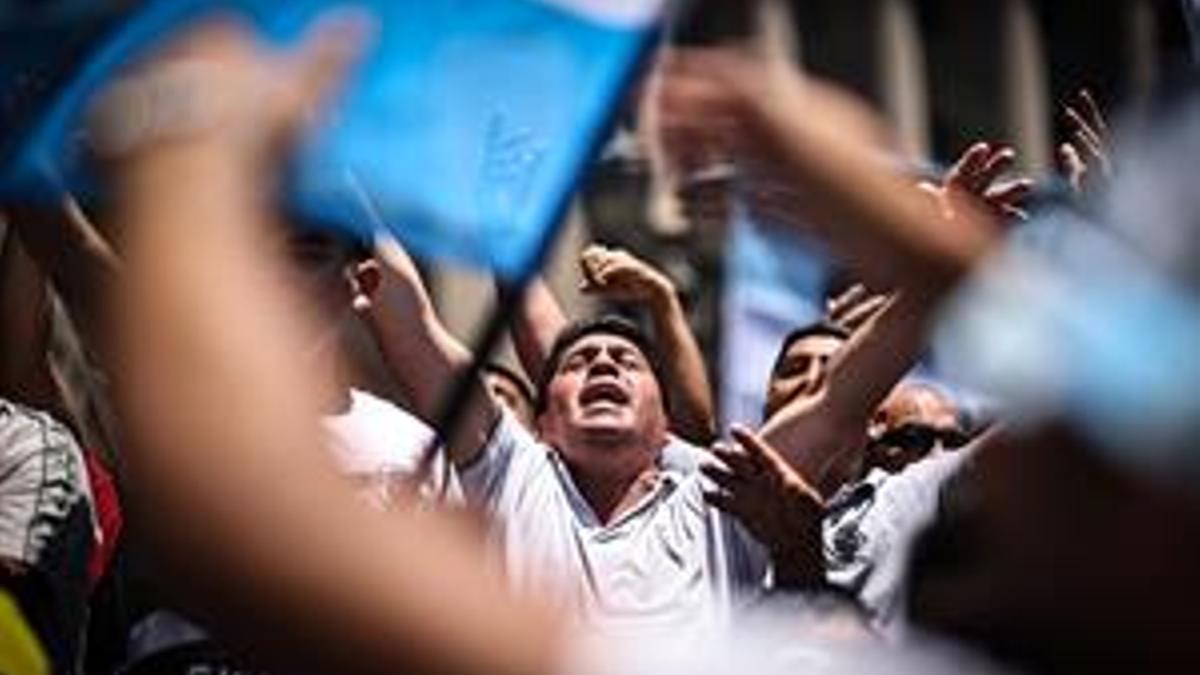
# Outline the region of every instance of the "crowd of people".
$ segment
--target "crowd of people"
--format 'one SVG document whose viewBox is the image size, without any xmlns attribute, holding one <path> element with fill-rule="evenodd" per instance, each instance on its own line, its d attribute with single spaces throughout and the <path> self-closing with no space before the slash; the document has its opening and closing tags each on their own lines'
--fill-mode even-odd
<svg viewBox="0 0 1200 675">
<path fill-rule="evenodd" d="M 544 280 L 525 288 L 510 328 L 520 368 L 490 363 L 471 384 L 455 427 L 434 431 L 448 389 L 476 357 L 443 323 L 413 259 L 386 233 L 364 242 L 300 221 L 276 200 L 291 151 L 315 109 L 332 98 L 370 36 L 369 20 L 339 15 L 319 23 L 298 48 L 266 48 L 229 18 L 198 26 L 120 82 L 126 95 L 179 77 L 194 101 L 220 101 L 130 132 L 116 109 L 91 116 L 85 133 L 106 186 L 102 203 L 5 204 L 0 299 L 0 672 L 209 673 L 255 672 L 568 674 L 1185 671 L 1200 664 L 1200 648 L 1189 634 L 1192 601 L 1200 591 L 1200 496 L 1195 487 L 1200 390 L 1200 214 L 1192 159 L 1200 149 L 1200 101 L 1189 86 L 1121 137 L 1086 90 L 1064 104 L 1058 197 L 1032 205 L 1012 147 L 989 138 L 968 147 L 946 172 L 919 178 L 899 169 L 885 123 L 852 96 L 773 57 L 731 47 L 675 50 L 657 62 L 652 105 L 662 149 L 681 175 L 734 166 L 736 198 L 770 222 L 823 240 L 855 280 L 829 298 L 823 319 L 797 328 L 781 344 L 763 391 L 762 419 L 719 422 L 708 368 L 671 276 L 629 251 L 594 243 L 578 259 L 582 291 L 626 312 L 571 318 Z M 911 374 L 933 345 L 952 364 L 953 388 Z M 81 343 L 65 354 L 53 327 L 66 321 Z M 354 350 L 366 348 L 384 370 L 364 375 Z M 988 395 L 984 414 L 963 392 Z"/>
</svg>

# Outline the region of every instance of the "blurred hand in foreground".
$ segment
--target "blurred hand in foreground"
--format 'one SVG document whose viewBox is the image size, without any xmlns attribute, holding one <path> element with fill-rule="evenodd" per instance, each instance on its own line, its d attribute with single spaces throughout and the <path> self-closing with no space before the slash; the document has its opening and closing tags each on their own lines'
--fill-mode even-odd
<svg viewBox="0 0 1200 675">
<path fill-rule="evenodd" d="M 874 110 L 846 92 L 803 75 L 784 59 L 769 59 L 731 49 L 682 50 L 667 60 L 660 90 L 660 124 L 667 148 L 679 148 L 685 162 L 688 148 L 714 147 L 700 154 L 732 157 L 752 201 L 780 192 L 780 225 L 820 236 L 867 281 L 880 287 L 919 284 L 939 289 L 954 282 L 995 244 L 997 234 L 988 210 L 967 205 L 949 225 L 928 198 L 912 188 L 912 181 L 894 169 L 888 130 Z"/>
<path fill-rule="evenodd" d="M 887 306 L 892 295 L 887 293 L 875 293 L 862 284 L 857 282 L 837 296 L 828 300 L 826 304 L 826 321 L 842 328 L 852 335 L 858 331 L 867 329 L 873 321 Z"/>
<path fill-rule="evenodd" d="M 1012 148 L 1004 145 L 980 142 L 969 147 L 946 173 L 940 183 L 924 181 L 919 184 L 920 188 L 934 197 L 946 220 L 954 220 L 964 208 L 964 203 L 976 200 L 985 207 L 1001 222 L 1026 220 L 1028 215 L 1020 206 L 1021 201 L 1030 193 L 1034 184 L 1033 180 L 1024 177 L 1001 181 L 1001 176 L 1013 168 L 1017 154 Z"/>
<path fill-rule="evenodd" d="M 1063 115 L 1070 131 L 1070 139 L 1059 146 L 1057 156 L 1061 171 L 1077 197 L 1089 195 L 1103 188 L 1112 178 L 1113 170 L 1110 147 L 1111 135 L 1106 121 L 1094 98 L 1088 90 L 1082 89 L 1063 106 Z"/>
</svg>

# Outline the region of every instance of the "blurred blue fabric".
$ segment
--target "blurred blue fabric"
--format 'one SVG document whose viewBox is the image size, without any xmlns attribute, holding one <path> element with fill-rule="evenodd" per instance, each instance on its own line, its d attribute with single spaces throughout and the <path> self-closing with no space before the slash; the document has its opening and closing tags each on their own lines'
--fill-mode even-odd
<svg viewBox="0 0 1200 675">
<path fill-rule="evenodd" d="M 289 190 L 290 203 L 300 216 L 364 237 L 385 226 L 420 256 L 452 260 L 491 269 L 505 279 L 521 278 L 555 230 L 576 186 L 608 128 L 656 28 L 664 0 L 448 0 L 335 2 L 328 0 L 157 0 L 147 3 L 113 31 L 35 125 L 0 176 L 0 194 L 51 197 L 64 188 L 84 192 L 90 184 L 74 145 L 82 109 L 120 66 L 198 15 L 219 8 L 233 8 L 247 15 L 272 41 L 290 41 L 320 12 L 342 5 L 361 6 L 376 15 L 380 35 L 341 101 L 331 110 L 326 122 L 301 149 Z"/>
</svg>

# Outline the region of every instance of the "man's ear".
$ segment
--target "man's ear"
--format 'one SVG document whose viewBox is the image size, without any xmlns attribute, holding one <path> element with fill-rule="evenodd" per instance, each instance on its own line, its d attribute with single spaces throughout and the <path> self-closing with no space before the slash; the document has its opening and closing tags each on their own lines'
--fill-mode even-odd
<svg viewBox="0 0 1200 675">
<path fill-rule="evenodd" d="M 378 262 L 374 259 L 368 259 L 356 263 L 352 266 L 349 277 L 353 300 L 353 305 L 356 310 L 364 310 L 369 309 L 382 282 L 382 271 Z"/>
</svg>

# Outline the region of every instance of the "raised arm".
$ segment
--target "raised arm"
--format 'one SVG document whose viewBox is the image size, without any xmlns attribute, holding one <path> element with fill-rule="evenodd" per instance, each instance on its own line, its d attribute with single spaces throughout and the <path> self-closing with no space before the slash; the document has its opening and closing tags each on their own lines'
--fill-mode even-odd
<svg viewBox="0 0 1200 675">
<path fill-rule="evenodd" d="M 831 480 L 830 471 L 846 453 L 857 453 L 863 448 L 867 425 L 873 412 L 919 358 L 925 346 L 929 322 L 937 307 L 937 299 L 910 291 L 901 291 L 869 326 L 857 332 L 831 363 L 825 375 L 823 388 L 817 396 L 800 398 L 787 405 L 766 422 L 760 431 L 765 440 L 784 454 L 799 472 L 828 495 L 836 490 L 841 480 Z"/>
<path fill-rule="evenodd" d="M 671 397 L 670 422 L 672 431 L 685 439 L 697 444 L 706 445 L 716 437 L 715 407 L 705 361 L 682 307 L 674 284 L 668 276 L 627 251 L 591 245 L 581 256 L 581 267 L 584 277 L 584 290 L 615 301 L 635 303 L 647 308 L 664 360 L 663 364 Z"/>
<path fill-rule="evenodd" d="M 803 217 L 784 220 L 797 227 L 809 224 L 873 286 L 904 289 L 871 330 L 858 333 L 831 366 L 823 395 L 793 402 L 763 428 L 763 437 L 787 456 L 808 480 L 819 484 L 833 461 L 842 453 L 858 449 L 871 412 L 920 354 L 929 318 L 944 295 L 995 246 L 999 233 L 985 210 L 967 199 L 956 204 L 952 217 L 881 159 L 885 151 L 878 139 L 886 137 L 881 122 L 868 108 L 836 89 L 801 76 L 789 65 L 716 49 L 682 55 L 675 62 L 663 88 L 664 124 L 672 134 L 726 147 L 749 176 L 762 176 L 769 185 L 785 185 L 797 197 L 787 203 Z"/>
<path fill-rule="evenodd" d="M 543 278 L 539 276 L 534 278 L 528 286 L 512 325 L 511 332 L 516 353 L 527 377 L 534 383 L 540 380 L 543 368 L 557 337 L 569 322 L 558 300 Z M 499 292 L 505 292 L 504 287 L 498 284 Z"/>
<path fill-rule="evenodd" d="M 437 513 L 377 513 L 357 503 L 325 459 L 321 446 L 315 374 L 305 367 L 300 318 L 278 309 L 297 306 L 275 246 L 268 177 L 280 175 L 279 157 L 292 132 L 347 65 L 347 46 L 363 43 L 362 29 L 327 28 L 301 53 L 261 55 L 252 36 L 234 26 L 211 25 L 172 47 L 190 63 L 187 83 L 203 101 L 219 96 L 226 104 L 203 124 L 168 138 L 146 139 L 117 163 L 117 216 L 128 237 L 128 268 L 115 304 L 120 362 L 118 385 L 129 435 L 130 470 L 145 529 L 186 604 L 229 640 L 295 669 L 351 673 L 400 672 L 526 674 L 552 673 L 563 659 L 564 625 L 558 617 L 505 595 L 500 579 L 481 568 L 482 552 Z M 151 71 L 143 77 L 171 76 L 171 71 Z"/>
<path fill-rule="evenodd" d="M 789 205 L 801 210 L 788 223 L 820 234 L 848 261 L 860 263 L 859 275 L 879 288 L 922 285 L 943 289 L 955 283 L 992 249 L 998 240 L 998 229 L 982 208 L 966 207 L 949 227 L 934 202 L 912 187 L 912 181 L 890 169 L 885 143 L 888 134 L 880 119 L 866 106 L 845 92 L 798 73 L 791 64 L 760 59 L 736 51 L 690 50 L 671 59 L 662 89 L 662 126 L 680 145 L 688 143 L 716 146 L 733 156 L 757 193 L 763 185 L 782 185 L 799 197 Z"/>
<path fill-rule="evenodd" d="M 380 266 L 381 280 L 374 294 L 356 299 L 355 307 L 364 315 L 390 369 L 421 417 L 430 422 L 435 422 L 453 379 L 470 366 L 471 354 L 450 332 L 439 318 L 415 264 L 399 243 L 389 238 L 378 242 L 376 258 Z M 500 413 L 483 380 L 479 378 L 473 383 L 469 408 L 454 438 L 444 439 L 451 461 L 460 466 L 470 464 L 485 445 Z"/>
</svg>

